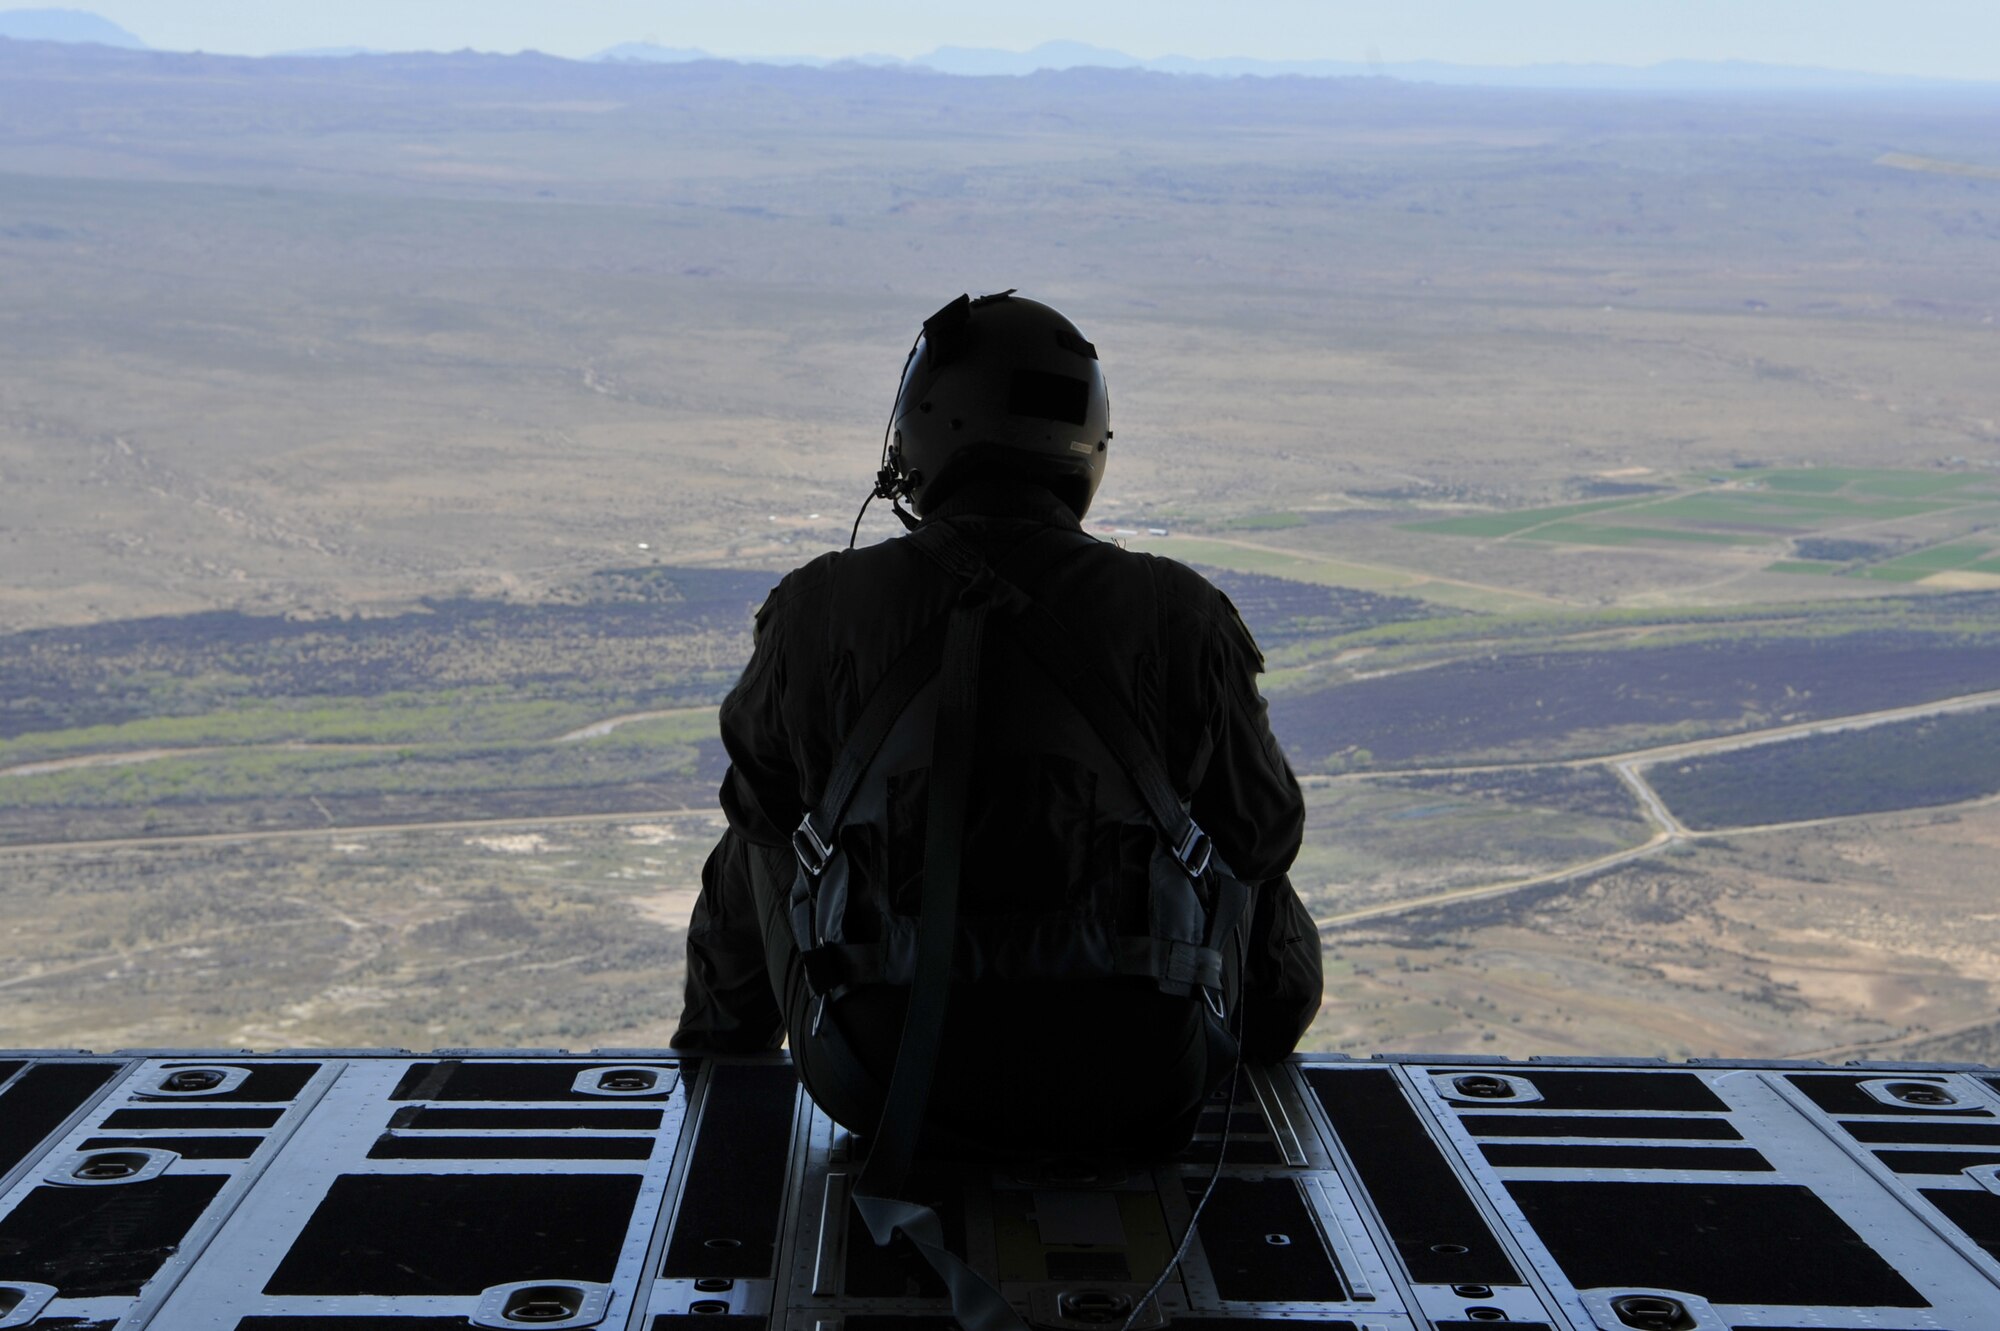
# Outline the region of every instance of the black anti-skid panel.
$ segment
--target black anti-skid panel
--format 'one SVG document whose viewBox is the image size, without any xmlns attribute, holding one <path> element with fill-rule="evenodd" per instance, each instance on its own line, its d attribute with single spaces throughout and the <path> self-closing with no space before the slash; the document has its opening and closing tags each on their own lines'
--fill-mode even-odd
<svg viewBox="0 0 2000 1331">
<path fill-rule="evenodd" d="M 495 1285 L 527 1280 L 610 1280 L 641 1180 L 631 1174 L 363 1174 L 338 1177 L 263 1290 L 272 1295 L 468 1295 Z"/>
<path fill-rule="evenodd" d="M 1744 1184 L 1510 1181 L 1505 1186 L 1569 1280 L 1578 1288 L 1666 1288 L 1700 1295 L 1715 1304 L 1831 1305 L 1912 1308 L 1929 1306 L 1913 1287 L 1808 1187 L 1781 1184 Z"/>
<path fill-rule="evenodd" d="M 1535 1067 L 1510 1073 L 1531 1084 L 1543 1099 L 1522 1109 L 1529 1110 L 1648 1111 L 1657 1113 L 1723 1112 L 1729 1107 L 1696 1075 L 1684 1072 L 1663 1072 L 1559 1070 Z"/>
<path fill-rule="evenodd" d="M 1523 1143 L 1490 1143 L 1481 1143 L 1480 1152 L 1489 1164 L 1502 1167 L 1537 1168 L 1689 1170 L 1744 1172 L 1771 1172 L 1774 1168 L 1762 1154 L 1750 1147 Z"/>
<path fill-rule="evenodd" d="M 644 1160 L 650 1157 L 654 1144 L 651 1138 L 602 1136 L 532 1137 L 493 1136 L 459 1137 L 433 1135 L 409 1136 L 386 1134 L 376 1140 L 368 1153 L 368 1159 L 463 1160 L 532 1159 L 561 1160 Z"/>
<path fill-rule="evenodd" d="M 1248 1327 L 1260 1324 L 1270 1326 L 1273 1322 L 1252 1318 L 1235 1318 L 1175 1317 L 1171 1322 L 1172 1331 L 1247 1331 Z M 1356 1323 L 1346 1320 L 1308 1319 L 1287 1317 L 1281 1322 L 1274 1323 L 1286 1331 L 1358 1331 Z M 1506 1331 L 1531 1331 L 1517 1326 Z"/>
<path fill-rule="evenodd" d="M 1469 1113 L 1462 1116 L 1465 1128 L 1474 1137 L 1574 1137 L 1676 1140 L 1742 1141 L 1741 1133 L 1724 1118 L 1679 1118 L 1630 1115 L 1615 1117 L 1597 1117 L 1579 1114 L 1535 1114 L 1520 1112 L 1499 1113 Z"/>
<path fill-rule="evenodd" d="M 122 1066 L 115 1063 L 51 1062 L 28 1068 L 0 1094 L 0 1174 L 6 1173 L 40 1146 L 44 1139 L 104 1086 Z M 17 1069 L 23 1065 L 17 1061 L 10 1065 Z"/>
<path fill-rule="evenodd" d="M 1912 1077 L 1877 1072 L 1863 1075 L 1817 1074 L 1795 1074 L 1786 1078 L 1820 1108 L 1831 1114 L 1907 1115 L 1931 1118 L 1956 1116 L 1993 1119 L 1991 1112 L 1981 1106 L 1939 1107 L 1893 1103 L 1876 1099 L 1860 1087 L 1863 1081 L 1910 1081 Z"/>
<path fill-rule="evenodd" d="M 576 1075 L 594 1064 L 571 1061 L 514 1062 L 445 1060 L 437 1062 L 412 1064 L 390 1098 L 398 1100 L 449 1101 L 593 1101 L 602 1104 L 602 1098 L 575 1088 Z M 632 1094 L 619 1099 L 644 1102 L 665 1099 L 673 1093 L 672 1079 L 663 1074 L 659 1091 L 649 1094 Z"/>
<path fill-rule="evenodd" d="M 1292 1177 L 1261 1179 L 1221 1178 L 1198 1224 L 1200 1242 L 1220 1297 L 1233 1301 L 1339 1302 L 1347 1296 L 1336 1263 L 1319 1239 L 1318 1230 Z M 1190 1179 L 1189 1190 L 1197 1199 L 1204 1182 Z"/>
<path fill-rule="evenodd" d="M 275 1126 L 285 1112 L 278 1108 L 203 1108 L 177 1105 L 163 1108 L 130 1108 L 115 1110 L 104 1119 L 103 1126 L 110 1129 L 133 1130 L 214 1129 L 265 1129 Z"/>
<path fill-rule="evenodd" d="M 435 1108 L 406 1104 L 395 1111 L 386 1125 L 392 1129 L 434 1131 L 503 1130 L 562 1131 L 580 1129 L 625 1132 L 657 1131 L 662 1125 L 662 1109 L 607 1107 L 541 1108 Z"/>
<path fill-rule="evenodd" d="M 466 1317 L 331 1316 L 253 1316 L 240 1319 L 235 1325 L 235 1331 L 468 1331 L 472 1324 Z"/>
<path fill-rule="evenodd" d="M 598 1331 L 953 1331 L 934 1275 L 913 1253 L 876 1247 L 846 1201 L 868 1146 L 808 1106 L 782 1057 L 696 1064 L 663 1051 L 576 1054 L 314 1051 L 309 1055 L 7 1056 L 0 1132 L 33 1139 L 0 1193 L 0 1285 L 25 1285 L 27 1331 L 97 1331 L 142 1323 L 153 1331 L 469 1331 L 527 1308 L 524 1324 L 594 1319 Z M 1697 1320 L 1733 1331 L 1881 1327 L 2000 1331 L 2000 1197 L 1987 1190 L 2000 1155 L 2000 1122 L 1962 1068 L 1846 1068 L 1308 1060 L 1250 1073 L 1231 1113 L 1231 1150 L 1193 1246 L 1160 1294 L 1173 1331 L 1242 1331 L 1276 1320 L 1292 1331 L 1465 1331 L 1489 1325 L 1595 1331 L 1617 1291 L 1684 1290 L 1713 1306 Z M 1112 1329 L 1168 1255 L 1200 1192 L 1224 1111 L 1219 1097 L 1204 1107 L 1201 1143 L 1182 1160 L 927 1159 L 909 1189 L 943 1217 L 947 1243 L 996 1278 L 1026 1321 L 1056 1331 Z M 635 1105 L 588 1093 L 635 1083 L 600 1071 L 656 1067 L 674 1089 Z M 174 1072 L 230 1068 L 218 1096 Z M 1457 1080 L 1478 1073 L 1472 1092 L 1509 1088 L 1518 1099 L 1461 1100 Z"/>
<path fill-rule="evenodd" d="M 135 1296 L 178 1247 L 224 1184 L 220 1176 L 162 1177 L 114 1187 L 36 1187 L 0 1221 L 0 1279 L 30 1281 L 56 1287 L 65 1298 Z"/>
<path fill-rule="evenodd" d="M 1893 1171 L 1899 1174 L 1924 1175 L 1947 1175 L 1958 1174 L 1967 1167 L 2000 1163 L 2000 1150 L 1973 1150 L 1958 1152 L 1910 1150 L 1877 1150 L 1876 1156 Z"/>
<path fill-rule="evenodd" d="M 1389 1069 L 1341 1070 L 1307 1069 L 1306 1079 L 1357 1169 L 1412 1279 L 1419 1283 L 1509 1285 L 1519 1281 L 1514 1266 Z"/>
<path fill-rule="evenodd" d="M 1977 1145 L 2000 1146 L 2000 1124 L 1956 1121 L 1938 1122 L 1910 1118 L 1892 1122 L 1844 1121 L 1840 1124 L 1855 1140 L 1866 1143 L 1925 1145 Z"/>
<path fill-rule="evenodd" d="M 1927 1189 L 1922 1194 L 1972 1240 L 1996 1259 L 2000 1259 L 2000 1196 L 1983 1191 Z"/>
<path fill-rule="evenodd" d="M 264 1141 L 264 1137 L 251 1135 L 204 1137 L 177 1135 L 150 1135 L 146 1136 L 101 1136 L 88 1138 L 80 1144 L 79 1149 L 92 1150 L 122 1147 L 150 1147 L 167 1149 L 184 1158 L 192 1160 L 237 1160 L 250 1158 Z"/>
<path fill-rule="evenodd" d="M 799 1085 L 789 1065 L 715 1064 L 711 1069 L 683 1197 L 662 1274 L 669 1277 L 764 1277 L 772 1272 Z"/>
</svg>

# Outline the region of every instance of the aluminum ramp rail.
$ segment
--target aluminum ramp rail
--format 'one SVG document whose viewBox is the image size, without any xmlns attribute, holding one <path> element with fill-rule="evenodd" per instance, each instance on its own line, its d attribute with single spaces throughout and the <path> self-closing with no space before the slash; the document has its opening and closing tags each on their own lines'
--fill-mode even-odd
<svg viewBox="0 0 2000 1331">
<path fill-rule="evenodd" d="M 1466 1331 L 1491 1325 L 1571 1331 L 2000 1331 L 2000 1072 L 1968 1067 L 1588 1060 L 1304 1059 L 1245 1073 L 1234 1106 L 1213 1103 L 1182 1160 L 1116 1171 L 1081 1161 L 925 1168 L 914 1183 L 973 1262 L 1045 1331 L 1112 1331 L 1173 1250 L 1210 1172 L 1225 1112 L 1233 1132 L 1221 1180 L 1189 1255 L 1137 1326 L 1222 1331 L 1248 1321 L 1295 1323 L 1300 1331 Z M 946 1307 L 927 1267 L 869 1242 L 847 1205 L 858 1145 L 807 1102 L 783 1058 L 704 1062 L 662 1051 L 317 1051 L 256 1055 L 216 1051 L 0 1052 L 0 1330 L 441 1331 L 446 1328 L 597 1327 L 627 1331 L 946 1331 Z"/>
</svg>

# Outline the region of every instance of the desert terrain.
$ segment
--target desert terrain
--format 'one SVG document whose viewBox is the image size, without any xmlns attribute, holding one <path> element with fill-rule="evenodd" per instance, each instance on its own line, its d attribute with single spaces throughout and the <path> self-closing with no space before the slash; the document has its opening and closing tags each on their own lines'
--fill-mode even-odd
<svg viewBox="0 0 2000 1331">
<path fill-rule="evenodd" d="M 954 294 L 1016 286 L 1069 312 L 1104 355 L 1118 449 L 1091 524 L 1102 536 L 1195 564 L 1227 589 L 1265 646 L 1273 721 L 1307 788 L 1312 821 L 1294 879 L 1323 925 L 1329 986 L 1312 1045 L 1345 1050 L 1997 1059 L 2000 747 L 2000 95 L 1545 93 L 1354 79 L 1213 79 L 1098 69 L 994 79 L 883 69 L 593 65 L 523 55 L 248 60 L 0 42 L 0 899 L 0 1045 L 655 1045 L 673 1029 L 687 912 L 716 823 L 713 710 L 749 653 L 751 612 L 782 571 L 848 539 L 909 338 Z M 860 539 L 895 533 L 878 508 Z"/>
</svg>

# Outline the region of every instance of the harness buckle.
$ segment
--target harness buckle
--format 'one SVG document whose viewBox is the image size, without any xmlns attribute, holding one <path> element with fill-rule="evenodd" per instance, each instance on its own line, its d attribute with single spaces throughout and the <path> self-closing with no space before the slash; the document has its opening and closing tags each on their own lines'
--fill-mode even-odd
<svg viewBox="0 0 2000 1331">
<path fill-rule="evenodd" d="M 1212 853 L 1212 841 L 1202 829 L 1190 820 L 1187 833 L 1173 851 L 1174 856 L 1190 879 L 1199 880 L 1209 869 Z"/>
<path fill-rule="evenodd" d="M 809 876 L 816 879 L 823 873 L 834 852 L 834 848 L 821 838 L 811 823 L 811 815 L 808 811 L 792 835 L 791 844 L 799 863 Z"/>
</svg>

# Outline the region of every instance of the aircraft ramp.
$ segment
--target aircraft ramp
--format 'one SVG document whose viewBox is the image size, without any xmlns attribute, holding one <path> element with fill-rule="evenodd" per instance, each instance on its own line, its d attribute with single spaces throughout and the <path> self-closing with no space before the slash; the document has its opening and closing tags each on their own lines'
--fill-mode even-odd
<svg viewBox="0 0 2000 1331">
<path fill-rule="evenodd" d="M 914 1187 L 943 1214 L 954 1244 L 1044 1331 L 1114 1331 L 1184 1235 L 1228 1120 L 1227 1161 L 1188 1255 L 1136 1325 L 1202 1331 L 1281 1321 L 1304 1331 L 1469 1331 L 1487 1326 L 1606 1331 L 1995 1331 L 2000 1328 L 2000 1071 L 1970 1067 L 1590 1060 L 1303 1059 L 1243 1073 L 1233 1106 L 1214 1101 L 1184 1159 L 1126 1168 L 1075 1160 L 923 1168 Z M 695 1061 L 664 1051 L 291 1051 L 275 1055 L 153 1050 L 106 1055 L 0 1051 L 0 1330 L 403 1331 L 597 1327 L 636 1331 L 946 1331 L 942 1292 L 915 1256 L 875 1248 L 846 1203 L 862 1146 L 811 1106 L 784 1060 Z"/>
</svg>

